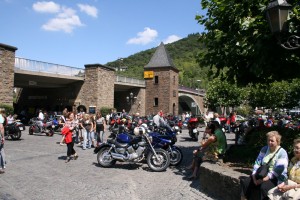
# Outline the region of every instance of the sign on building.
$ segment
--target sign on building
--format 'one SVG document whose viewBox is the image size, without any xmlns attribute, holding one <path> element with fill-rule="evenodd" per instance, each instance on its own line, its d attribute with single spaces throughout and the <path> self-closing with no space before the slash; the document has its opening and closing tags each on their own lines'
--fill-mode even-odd
<svg viewBox="0 0 300 200">
<path fill-rule="evenodd" d="M 152 71 L 144 71 L 144 79 L 153 78 L 154 76 L 154 72 Z"/>
</svg>

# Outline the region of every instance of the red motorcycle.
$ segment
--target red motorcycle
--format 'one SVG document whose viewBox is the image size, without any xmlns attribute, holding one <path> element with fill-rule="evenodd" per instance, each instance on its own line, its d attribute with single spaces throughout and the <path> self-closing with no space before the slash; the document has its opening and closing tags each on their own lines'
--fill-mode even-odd
<svg viewBox="0 0 300 200">
<path fill-rule="evenodd" d="M 188 128 L 189 134 L 192 139 L 196 141 L 198 141 L 199 132 L 197 128 L 199 126 L 199 122 L 200 123 L 198 118 L 196 117 L 191 117 L 188 122 Z"/>
</svg>

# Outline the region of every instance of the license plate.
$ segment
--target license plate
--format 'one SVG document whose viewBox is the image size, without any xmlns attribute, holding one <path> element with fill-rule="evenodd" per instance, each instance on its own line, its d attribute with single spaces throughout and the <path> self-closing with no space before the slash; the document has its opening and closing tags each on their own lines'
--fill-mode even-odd
<svg viewBox="0 0 300 200">
<path fill-rule="evenodd" d="M 20 130 L 23 130 L 23 127 L 19 127 Z"/>
</svg>

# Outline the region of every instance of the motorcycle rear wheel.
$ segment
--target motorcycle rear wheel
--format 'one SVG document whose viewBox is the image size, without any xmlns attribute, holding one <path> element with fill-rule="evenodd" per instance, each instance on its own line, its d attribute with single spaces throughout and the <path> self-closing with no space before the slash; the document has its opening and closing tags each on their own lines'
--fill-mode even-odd
<svg viewBox="0 0 300 200">
<path fill-rule="evenodd" d="M 33 135 L 33 127 L 31 125 L 29 128 L 29 135 Z"/>
<path fill-rule="evenodd" d="M 11 135 L 12 140 L 19 140 L 21 136 L 21 130 L 20 130 L 17 128 L 16 132 Z"/>
<path fill-rule="evenodd" d="M 48 136 L 52 137 L 54 134 L 54 130 L 53 129 L 49 129 Z"/>
<path fill-rule="evenodd" d="M 170 152 L 169 151 L 170 159 L 170 165 L 175 166 L 177 166 L 181 163 L 183 159 L 183 155 L 181 149 L 178 148 L 178 147 L 173 147 L 172 152 L 172 153 Z M 172 155 L 173 154 L 173 157 Z"/>
<path fill-rule="evenodd" d="M 97 159 L 98 163 L 101 167 L 108 168 L 113 166 L 116 162 L 116 160 L 112 158 L 112 157 L 109 152 L 110 147 L 104 147 L 100 149 L 97 155 Z"/>
<path fill-rule="evenodd" d="M 155 149 L 156 153 L 158 158 L 157 159 L 155 155 L 152 151 L 150 152 L 149 153 L 147 157 L 147 163 L 150 168 L 154 171 L 159 172 L 164 171 L 169 167 L 170 163 L 170 157 L 168 152 L 162 149 Z"/>
</svg>

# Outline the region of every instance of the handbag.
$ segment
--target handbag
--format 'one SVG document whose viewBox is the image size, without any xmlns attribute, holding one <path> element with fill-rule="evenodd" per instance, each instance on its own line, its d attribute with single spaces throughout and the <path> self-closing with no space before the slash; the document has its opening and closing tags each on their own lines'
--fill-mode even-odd
<svg viewBox="0 0 300 200">
<path fill-rule="evenodd" d="M 262 179 L 267 176 L 267 175 L 269 171 L 269 167 L 270 167 L 269 165 L 270 163 L 277 153 L 281 148 L 281 146 L 275 153 L 272 157 L 268 162 L 267 164 L 262 165 L 262 159 L 261 161 L 261 165 L 257 170 L 255 175 L 256 179 Z"/>
</svg>

